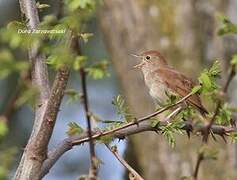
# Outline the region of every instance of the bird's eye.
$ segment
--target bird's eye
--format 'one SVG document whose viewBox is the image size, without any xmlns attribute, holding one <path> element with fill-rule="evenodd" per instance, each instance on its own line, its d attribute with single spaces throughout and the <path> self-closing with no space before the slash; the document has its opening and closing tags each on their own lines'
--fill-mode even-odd
<svg viewBox="0 0 237 180">
<path fill-rule="evenodd" d="M 149 60 L 151 57 L 150 56 L 146 56 L 146 60 Z"/>
</svg>

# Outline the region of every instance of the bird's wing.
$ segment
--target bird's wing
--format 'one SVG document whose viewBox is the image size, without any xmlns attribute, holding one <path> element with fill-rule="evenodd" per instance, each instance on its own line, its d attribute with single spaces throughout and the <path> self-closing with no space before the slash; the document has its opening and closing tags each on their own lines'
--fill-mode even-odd
<svg viewBox="0 0 237 180">
<path fill-rule="evenodd" d="M 159 76 L 163 82 L 164 83 L 165 83 L 170 90 L 182 97 L 183 97 L 187 96 L 192 90 L 192 89 L 194 86 L 194 84 L 191 78 L 186 77 L 185 75 L 171 68 L 160 68 L 156 70 L 158 72 Z M 201 102 L 200 96 L 198 94 L 194 94 L 187 100 L 190 104 L 195 106 L 201 111 L 206 113 L 207 111 L 203 106 Z"/>
</svg>

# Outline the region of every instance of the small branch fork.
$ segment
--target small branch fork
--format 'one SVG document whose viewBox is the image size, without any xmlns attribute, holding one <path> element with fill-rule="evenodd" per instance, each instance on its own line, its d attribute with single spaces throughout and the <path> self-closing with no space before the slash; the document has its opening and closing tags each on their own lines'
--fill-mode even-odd
<svg viewBox="0 0 237 180">
<path fill-rule="evenodd" d="M 117 151 L 116 147 L 111 147 L 107 144 L 104 145 L 110 150 L 110 151 L 125 168 L 128 169 L 128 170 L 133 176 L 135 180 L 144 180 L 144 178 L 143 178 L 138 174 L 140 173 L 138 173 L 126 162 L 122 156 L 121 157 Z"/>
<path fill-rule="evenodd" d="M 215 122 L 216 118 L 218 115 L 220 111 L 222 104 L 222 102 L 220 98 L 218 101 L 215 109 L 214 114 L 211 119 L 207 126 L 204 128 L 203 135 L 203 143 L 206 144 L 208 143 L 208 137 L 210 133 L 210 132 L 214 132 L 212 131 L 212 127 Z M 231 81 L 235 75 L 236 73 L 235 67 L 236 66 L 232 65 L 226 82 L 225 85 L 224 84 L 221 94 L 222 92 L 224 96 L 226 94 Z M 194 171 L 193 176 L 194 179 L 197 180 L 201 162 L 205 159 L 203 153 L 199 153 L 198 156 Z M 222 135 L 221 133 L 221 137 L 225 140 L 225 137 L 226 133 L 225 131 Z"/>
<path fill-rule="evenodd" d="M 91 117 L 89 110 L 89 108 L 88 95 L 87 90 L 86 73 L 84 69 L 82 67 L 80 70 L 81 81 L 82 89 L 83 96 L 82 94 L 82 102 L 83 104 L 86 117 L 88 130 L 87 130 L 89 141 L 90 153 L 91 161 L 91 165 L 89 175 L 89 179 L 93 179 L 91 180 L 97 179 L 97 170 L 96 157 L 94 141 L 92 137 Z"/>
</svg>

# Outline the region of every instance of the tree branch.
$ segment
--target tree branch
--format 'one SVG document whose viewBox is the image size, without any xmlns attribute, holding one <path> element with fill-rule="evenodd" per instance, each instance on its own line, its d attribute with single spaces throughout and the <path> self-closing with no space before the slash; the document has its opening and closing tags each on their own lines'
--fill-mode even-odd
<svg viewBox="0 0 237 180">
<path fill-rule="evenodd" d="M 136 172 L 124 159 L 124 158 L 119 155 L 116 148 L 110 147 L 110 146 L 105 144 L 108 149 L 112 152 L 117 159 L 124 167 L 128 169 L 129 172 L 133 175 L 135 180 L 145 180 L 139 175 L 140 174 Z"/>
<path fill-rule="evenodd" d="M 81 81 L 82 89 L 82 94 L 83 92 L 82 98 L 85 114 L 87 122 L 87 131 L 89 139 L 90 155 L 91 165 L 89 175 L 89 179 L 93 179 L 91 180 L 97 179 L 97 170 L 96 159 L 96 155 L 95 151 L 94 142 L 92 136 L 91 120 L 91 116 L 89 110 L 88 94 L 87 91 L 86 74 L 85 70 L 82 67 L 80 70 Z"/>
<path fill-rule="evenodd" d="M 49 141 L 51 137 L 56 119 L 61 101 L 63 97 L 69 75 L 69 68 L 65 66 L 59 69 L 56 75 L 51 91 L 50 91 L 49 87 L 47 67 L 45 63 L 45 55 L 38 51 L 39 47 L 38 48 L 34 43 L 29 50 L 29 56 L 32 66 L 32 80 L 33 84 L 37 87 L 39 91 L 39 96 L 35 108 L 35 118 L 32 132 L 26 147 L 22 156 L 21 161 L 17 169 L 14 179 L 17 180 L 23 180 L 27 179 L 34 180 L 38 180 L 40 175 L 40 171 L 43 163 L 47 156 L 47 149 Z M 27 19 L 27 25 L 28 29 L 36 29 L 39 23 L 39 18 L 35 0 L 19 0 L 22 13 L 24 14 Z M 65 43 L 70 46 L 74 46 L 75 38 L 69 33 L 68 43 Z"/>
<path fill-rule="evenodd" d="M 181 99 L 175 103 L 167 106 L 153 113 L 143 117 L 139 119 L 135 119 L 134 121 L 121 126 L 117 128 L 115 128 L 105 132 L 102 132 L 95 137 L 93 135 L 93 138 L 98 138 L 102 136 L 109 135 L 115 132 L 126 128 L 134 125 L 139 126 L 139 123 L 149 120 L 149 119 L 158 115 L 168 110 L 169 109 L 182 103 L 186 100 L 191 96 L 193 95 L 193 93 L 189 93 L 189 94 Z M 76 140 L 74 143 L 75 145 L 83 143 L 83 141 L 87 140 L 88 139 L 83 139 L 77 142 Z"/>
<path fill-rule="evenodd" d="M 80 135 L 66 138 L 60 143 L 52 150 L 48 153 L 48 158 L 44 163 L 41 170 L 41 177 L 44 177 L 61 156 L 66 152 L 71 149 L 76 145 L 80 145 L 86 142 L 89 142 L 89 138 L 87 134 L 88 133 L 83 133 Z M 144 122 L 138 125 L 134 124 L 125 128 L 114 131 L 111 134 L 111 130 L 108 130 L 102 133 L 98 131 L 96 132 L 92 132 L 93 136 L 91 137 L 95 140 L 97 140 L 102 137 L 106 136 L 110 133 L 111 138 L 123 139 L 128 136 L 143 132 L 149 131 L 158 132 L 160 131 L 159 127 L 152 127 L 149 122 Z M 212 125 L 211 130 L 214 134 L 218 135 L 223 136 L 227 135 L 227 133 L 237 132 L 237 129 L 232 127 L 227 127 L 215 125 Z M 186 121 L 182 129 L 183 130 L 187 131 L 200 132 L 202 135 L 206 127 L 205 125 L 196 127 L 190 122 Z M 161 121 L 159 125 L 160 126 L 165 126 L 169 123 L 167 122 Z"/>
</svg>

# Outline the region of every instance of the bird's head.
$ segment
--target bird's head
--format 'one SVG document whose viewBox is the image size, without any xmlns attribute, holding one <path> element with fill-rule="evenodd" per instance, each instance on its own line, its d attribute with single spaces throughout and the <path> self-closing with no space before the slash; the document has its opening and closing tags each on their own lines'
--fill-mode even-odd
<svg viewBox="0 0 237 180">
<path fill-rule="evenodd" d="M 144 67 L 153 67 L 151 66 L 158 67 L 162 67 L 167 65 L 167 63 L 165 59 L 160 53 L 159 51 L 153 50 L 149 50 L 151 51 L 146 51 L 140 54 L 141 55 L 131 54 L 131 55 L 141 59 L 141 63 L 138 64 L 133 67 L 136 68 L 142 69 Z"/>
</svg>

